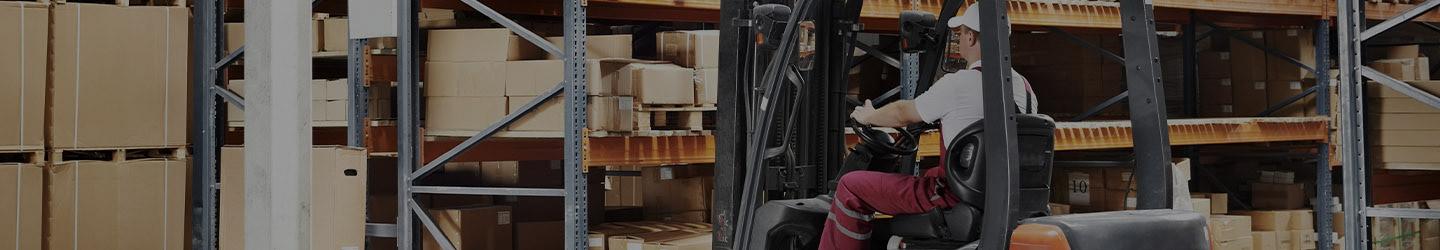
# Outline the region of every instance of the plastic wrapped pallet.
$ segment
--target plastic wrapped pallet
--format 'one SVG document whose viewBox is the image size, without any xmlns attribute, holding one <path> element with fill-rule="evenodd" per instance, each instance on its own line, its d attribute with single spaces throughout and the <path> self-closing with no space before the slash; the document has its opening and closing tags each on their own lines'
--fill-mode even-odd
<svg viewBox="0 0 1440 250">
<path fill-rule="evenodd" d="M 50 111 L 53 148 L 88 148 L 186 145 L 190 87 L 189 10 L 185 7 L 137 6 L 125 7 L 105 4 L 70 3 L 54 6 L 53 43 L 52 98 Z"/>
</svg>

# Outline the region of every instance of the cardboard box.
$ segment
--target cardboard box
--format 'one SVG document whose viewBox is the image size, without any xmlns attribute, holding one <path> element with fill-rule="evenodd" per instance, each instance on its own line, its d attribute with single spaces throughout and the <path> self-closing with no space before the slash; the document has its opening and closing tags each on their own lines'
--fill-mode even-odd
<svg viewBox="0 0 1440 250">
<path fill-rule="evenodd" d="M 565 233 L 564 221 L 548 221 L 544 222 L 515 222 L 514 246 L 516 250 L 537 249 L 565 249 L 564 245 L 565 241 L 564 237 Z"/>
<path fill-rule="evenodd" d="M 321 147 L 312 148 L 312 164 L 310 208 L 311 249 L 342 249 L 346 247 L 363 247 L 367 206 L 366 182 L 368 170 L 365 166 L 368 157 L 363 149 L 340 147 Z M 245 249 L 244 239 L 245 189 L 245 153 L 242 147 L 223 147 L 221 151 L 220 174 L 220 246 L 224 249 Z M 395 204 L 392 194 L 387 206 L 393 216 Z"/>
<path fill-rule="evenodd" d="M 508 64 L 503 62 L 456 62 L 430 61 L 426 63 L 424 80 L 425 96 L 430 97 L 501 97 L 505 96 L 507 84 L 505 80 L 509 75 Z M 541 75 L 537 73 L 528 75 Z M 512 74 L 516 75 L 526 75 L 528 74 Z"/>
<path fill-rule="evenodd" d="M 44 201 L 41 197 L 44 193 L 44 171 L 40 166 L 28 164 L 14 164 L 8 163 L 0 166 L 0 179 L 6 180 L 7 184 L 0 188 L 0 244 L 7 246 L 13 246 L 19 249 L 41 249 L 42 239 L 42 213 Z"/>
<path fill-rule="evenodd" d="M 427 115 L 425 123 L 427 130 L 432 132 L 447 131 L 477 131 L 485 129 L 493 123 L 498 121 L 506 115 L 506 97 L 429 97 L 425 106 Z"/>
<path fill-rule="evenodd" d="M 1252 184 L 1252 204 L 1255 209 L 1296 209 L 1304 206 L 1306 199 L 1304 188 L 1305 184 L 1278 184 L 1256 182 Z"/>
<path fill-rule="evenodd" d="M 1206 198 L 1191 198 L 1192 207 L 1192 211 L 1200 214 L 1203 216 L 1208 217 L 1211 213 L 1211 203 L 1210 199 Z"/>
<path fill-rule="evenodd" d="M 651 242 L 647 242 L 643 245 L 645 250 L 707 250 L 712 248 L 713 235 L 708 232 L 696 232 L 689 237 Z"/>
<path fill-rule="evenodd" d="M 1199 68 L 1197 71 L 1200 78 L 1229 78 L 1231 75 L 1231 56 L 1230 52 L 1224 51 L 1206 51 L 1204 52 L 1199 52 L 1197 56 L 1197 63 Z"/>
<path fill-rule="evenodd" d="M 622 35 L 587 35 L 585 43 L 586 45 L 586 58 L 600 59 L 607 58 L 632 58 L 632 36 L 627 33 Z M 563 51 L 565 47 L 563 45 L 563 36 L 547 37 L 546 40 Z M 559 60 L 563 58 L 553 54 L 546 53 L 546 60 Z"/>
<path fill-rule="evenodd" d="M 1239 238 L 1213 243 L 1212 250 L 1253 250 L 1254 243 L 1254 239 L 1249 235 Z"/>
<path fill-rule="evenodd" d="M 1200 100 L 1202 104 L 1229 104 L 1233 102 L 1233 82 L 1231 78 L 1201 78 L 1199 84 Z"/>
<path fill-rule="evenodd" d="M 563 198 L 557 197 L 505 197 L 505 203 L 509 204 L 515 209 L 512 218 L 517 222 L 540 222 L 547 221 L 564 220 L 566 211 Z"/>
<path fill-rule="evenodd" d="M 461 29 L 429 30 L 427 61 L 436 61 L 459 62 L 535 60 L 544 58 L 544 52 L 532 43 L 513 34 L 508 29 L 500 28 L 490 29 Z"/>
<path fill-rule="evenodd" d="M 323 26 L 317 26 L 316 29 L 323 27 L 323 44 L 322 51 L 341 52 L 348 52 L 349 37 L 348 28 L 348 19 L 344 18 L 330 17 L 323 20 Z"/>
<path fill-rule="evenodd" d="M 1291 244 L 1289 249 L 1298 250 L 1305 250 L 1316 249 L 1317 236 L 1314 231 L 1304 230 L 1292 230 L 1287 232 L 1290 236 Z"/>
<path fill-rule="evenodd" d="M 1292 230 L 1313 231 L 1315 229 L 1314 222 L 1315 216 L 1313 210 L 1304 209 L 1306 210 L 1290 210 L 1290 221 L 1289 228 Z"/>
<path fill-rule="evenodd" d="M 695 104 L 695 91 L 694 70 L 668 64 L 630 64 L 619 70 L 617 84 L 633 88 L 635 97 L 643 104 Z"/>
<path fill-rule="evenodd" d="M 0 148 L 41 150 L 44 146 L 47 76 L 49 36 L 49 11 L 47 5 L 29 2 L 18 2 L 0 7 L 0 16 L 11 18 L 4 24 L 0 24 L 0 34 L 12 34 L 0 39 L 0 47 L 7 48 L 5 52 L 0 52 L 0 75 L 9 78 L 0 82 L 0 100 L 6 100 L 0 106 L 0 122 L 0 141 Z"/>
<path fill-rule="evenodd" d="M 439 209 L 431 209 L 429 213 L 438 228 L 454 245 L 455 249 L 470 250 L 499 250 L 512 249 L 514 245 L 513 239 L 514 233 L 511 218 L 511 208 L 507 206 L 486 206 L 482 207 Z M 439 244 L 429 235 L 428 230 L 421 230 L 422 249 L 431 250 L 442 249 Z"/>
<path fill-rule="evenodd" d="M 708 218 L 710 191 L 713 186 L 713 170 L 708 167 L 688 166 L 666 166 L 662 167 L 651 167 L 642 169 L 642 187 L 644 191 L 644 206 L 643 210 L 647 219 L 687 222 L 705 222 Z"/>
<path fill-rule="evenodd" d="M 696 86 L 696 92 L 697 104 L 714 106 L 714 105 L 718 104 L 718 68 L 711 68 L 696 70 L 696 79 L 698 82 Z"/>
<path fill-rule="evenodd" d="M 237 50 L 245 44 L 245 32 L 244 23 L 224 23 L 225 35 L 225 52 L 232 52 Z M 311 34 L 311 40 L 310 44 L 312 53 L 321 51 L 325 45 L 323 40 L 324 34 L 324 22 L 320 19 L 314 19 L 311 23 L 312 27 Z"/>
<path fill-rule="evenodd" d="M 1207 222 L 1208 228 L 1211 234 L 1213 241 L 1226 241 L 1250 236 L 1252 223 L 1249 216 L 1235 215 L 1212 215 Z"/>
<path fill-rule="evenodd" d="M 1403 81 L 1413 81 L 1420 80 L 1418 65 L 1415 58 L 1404 58 L 1400 59 L 1382 59 L 1371 62 L 1369 66 L 1379 72 L 1387 75 L 1393 78 Z"/>
<path fill-rule="evenodd" d="M 670 31 L 657 33 L 657 52 L 661 60 L 670 61 L 678 65 L 693 69 L 718 68 L 719 30 L 698 30 L 696 31 Z"/>
<path fill-rule="evenodd" d="M 1113 190 L 1120 190 L 1124 189 L 1135 190 L 1137 183 L 1133 181 L 1133 169 L 1126 167 L 1119 168 L 1104 168 L 1105 180 L 1105 188 Z"/>
<path fill-rule="evenodd" d="M 1253 240 L 1253 249 L 1259 250 L 1280 249 L 1285 249 L 1283 248 L 1279 248 L 1279 240 L 1277 232 L 1273 231 L 1255 231 L 1250 234 Z"/>
<path fill-rule="evenodd" d="M 1414 58 L 1421 57 L 1420 49 L 1420 45 L 1402 45 L 1398 46 L 1392 46 L 1384 47 L 1386 51 L 1382 54 L 1384 58 L 1390 59 L 1407 58 Z"/>
<path fill-rule="evenodd" d="M 633 106 L 633 97 L 613 96 L 589 96 L 590 102 L 587 108 L 587 127 L 593 131 L 633 131 L 635 127 L 635 114 Z M 538 107 L 509 126 L 510 131 L 562 131 L 564 127 L 564 96 L 560 95 L 543 103 Z M 509 113 L 515 113 L 524 105 L 533 100 L 536 96 L 512 96 L 507 98 Z"/>
<path fill-rule="evenodd" d="M 52 83 L 51 88 L 51 147 L 56 148 L 76 148 L 158 146 L 186 146 L 190 97 L 189 58 L 189 9 L 184 7 L 133 6 L 125 7 L 109 4 L 70 3 L 54 6 Z"/>
<path fill-rule="evenodd" d="M 45 226 L 48 230 L 45 249 L 184 249 L 190 242 L 188 221 L 190 208 L 189 197 L 189 162 L 155 159 L 120 162 L 98 161 L 76 161 L 53 163 L 46 168 L 48 199 L 46 209 L 48 216 Z"/>
<path fill-rule="evenodd" d="M 1301 94 L 1307 89 L 1314 86 L 1314 82 L 1301 80 L 1289 80 L 1285 81 L 1271 81 L 1267 82 L 1267 102 L 1272 105 L 1279 104 L 1288 98 Z M 1303 116 L 1311 109 L 1315 108 L 1314 95 L 1309 95 L 1294 102 L 1283 108 L 1276 111 L 1272 116 L 1292 117 Z"/>
<path fill-rule="evenodd" d="M 561 83 L 564 79 L 563 69 L 565 63 L 560 60 L 540 60 L 538 61 L 515 61 L 506 63 L 506 70 L 510 72 L 529 72 L 525 74 L 508 74 L 503 78 L 506 86 L 503 92 L 506 96 L 537 96 Z M 609 96 L 626 96 L 634 94 L 632 88 L 627 82 L 619 82 L 617 78 L 619 70 L 630 64 L 649 64 L 658 63 L 658 61 L 645 61 L 629 59 L 598 59 L 594 60 L 587 60 L 587 91 L 590 95 Z"/>
<path fill-rule="evenodd" d="M 610 207 L 621 206 L 638 207 L 643 206 L 644 190 L 641 185 L 642 181 L 640 176 L 606 176 L 604 185 L 605 191 L 605 206 Z M 619 171 L 630 171 L 639 172 L 642 170 L 638 167 L 610 166 L 606 168 L 608 172 Z"/>
<path fill-rule="evenodd" d="M 1211 207 L 1210 210 L 1212 214 L 1228 214 L 1228 201 L 1229 197 L 1227 193 L 1192 193 L 1192 197 L 1209 198 Z"/>
<path fill-rule="evenodd" d="M 1279 210 L 1277 211 L 1246 211 L 1239 213 L 1251 217 L 1252 223 L 1252 229 L 1258 231 L 1284 231 L 1291 230 L 1290 226 L 1291 222 L 1291 215 L 1290 211 Z"/>
<path fill-rule="evenodd" d="M 482 162 L 479 166 L 480 183 L 486 186 L 501 187 L 542 188 L 557 188 L 563 186 L 564 180 L 563 161 L 516 161 Z"/>
<path fill-rule="evenodd" d="M 1271 30 L 1266 32 L 1264 45 L 1282 54 L 1289 56 L 1306 65 L 1313 66 L 1316 60 L 1315 56 L 1314 35 L 1310 29 L 1287 29 L 1283 30 Z M 1267 79 L 1277 81 L 1296 81 L 1306 79 L 1314 79 L 1315 75 L 1309 71 L 1290 63 L 1286 60 L 1272 57 L 1267 60 Z"/>
<path fill-rule="evenodd" d="M 1367 125 L 1370 129 L 1391 130 L 1432 130 L 1436 128 L 1432 125 L 1440 121 L 1440 114 L 1381 114 L 1377 115 L 1370 115 L 1367 122 L 1371 122 Z"/>
<path fill-rule="evenodd" d="M 1057 203 L 1070 204 L 1073 212 L 1089 212 L 1102 211 L 1105 206 L 1105 195 L 1103 170 L 1095 168 L 1063 168 L 1056 172 L 1052 186 L 1055 190 L 1052 194 L 1052 201 Z"/>
</svg>

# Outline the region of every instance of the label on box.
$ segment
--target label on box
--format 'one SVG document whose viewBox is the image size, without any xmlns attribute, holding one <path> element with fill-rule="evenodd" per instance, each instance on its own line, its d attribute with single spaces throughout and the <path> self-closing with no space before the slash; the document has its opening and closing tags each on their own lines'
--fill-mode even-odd
<svg viewBox="0 0 1440 250">
<path fill-rule="evenodd" d="M 614 181 L 612 176 L 606 176 L 603 182 L 603 186 L 604 190 L 609 191 L 613 190 L 613 183 Z"/>
<path fill-rule="evenodd" d="M 497 212 L 497 225 L 507 225 L 511 223 L 511 212 L 509 211 L 500 211 L 502 212 Z"/>
<path fill-rule="evenodd" d="M 1220 52 L 1219 54 L 1220 60 L 1229 60 L 1230 58 L 1230 53 L 1228 52 Z"/>
<path fill-rule="evenodd" d="M 1254 82 L 1253 84 L 1253 88 L 1256 90 L 1264 90 L 1266 89 L 1266 85 L 1265 82 Z"/>
<path fill-rule="evenodd" d="M 1292 90 L 1300 90 L 1303 88 L 1301 83 L 1297 81 L 1293 81 L 1289 83 L 1289 88 Z"/>
<path fill-rule="evenodd" d="M 1220 79 L 1220 85 L 1223 86 L 1232 86 L 1232 84 L 1231 79 L 1227 78 L 1223 78 L 1225 79 Z"/>
<path fill-rule="evenodd" d="M 668 180 L 675 179 L 673 169 L 670 167 L 663 167 L 659 169 L 660 179 L 663 180 Z"/>
<path fill-rule="evenodd" d="M 1263 33 L 1260 31 L 1251 31 L 1250 33 L 1250 37 L 1253 39 L 1263 39 Z"/>
<path fill-rule="evenodd" d="M 1286 35 L 1289 36 L 1298 36 L 1298 30 L 1290 29 L 1292 30 L 1286 30 Z"/>
<path fill-rule="evenodd" d="M 1090 186 L 1090 176 L 1085 173 L 1077 173 L 1069 173 L 1069 182 L 1070 191 L 1068 195 L 1071 205 L 1087 206 L 1091 205 L 1091 196 L 1089 192 Z"/>
<path fill-rule="evenodd" d="M 604 247 L 606 241 L 602 238 L 590 238 L 588 241 L 588 247 Z"/>
<path fill-rule="evenodd" d="M 1226 104 L 1221 106 L 1221 112 L 1226 113 L 1233 113 L 1233 105 Z"/>
<path fill-rule="evenodd" d="M 1137 207 L 1137 198 L 1135 197 L 1126 197 L 1125 200 L 1125 207 L 1128 208 L 1132 208 Z"/>
</svg>

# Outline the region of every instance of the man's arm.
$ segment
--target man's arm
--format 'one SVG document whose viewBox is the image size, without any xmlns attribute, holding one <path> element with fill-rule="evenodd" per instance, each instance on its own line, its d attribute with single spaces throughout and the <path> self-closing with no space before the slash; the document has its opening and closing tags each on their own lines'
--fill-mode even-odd
<svg viewBox="0 0 1440 250">
<path fill-rule="evenodd" d="M 873 108 L 871 101 L 867 100 L 863 106 L 856 107 L 852 113 L 851 117 L 862 123 L 874 126 L 889 127 L 904 127 L 909 125 L 924 122 L 915 107 L 914 103 L 909 100 L 901 100 L 893 102 L 878 109 Z"/>
</svg>

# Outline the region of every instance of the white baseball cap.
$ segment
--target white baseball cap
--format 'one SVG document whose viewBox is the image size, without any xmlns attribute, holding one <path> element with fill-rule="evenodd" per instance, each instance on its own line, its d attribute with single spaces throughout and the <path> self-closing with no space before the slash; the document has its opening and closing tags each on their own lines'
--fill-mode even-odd
<svg viewBox="0 0 1440 250">
<path fill-rule="evenodd" d="M 983 32 L 980 27 L 980 23 L 978 11 L 977 12 L 979 5 L 978 2 L 967 7 L 966 8 L 962 15 L 954 16 L 947 21 L 947 26 L 952 29 L 964 26 L 978 32 Z M 1010 23 L 1006 23 L 1007 27 Z"/>
</svg>

